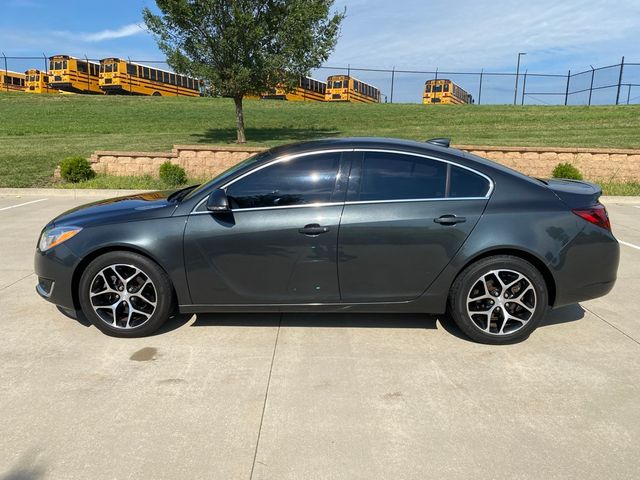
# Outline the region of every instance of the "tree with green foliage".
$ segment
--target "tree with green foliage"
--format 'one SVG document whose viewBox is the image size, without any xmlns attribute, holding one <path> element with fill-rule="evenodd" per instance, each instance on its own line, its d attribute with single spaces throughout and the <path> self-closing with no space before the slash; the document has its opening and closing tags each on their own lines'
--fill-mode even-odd
<svg viewBox="0 0 640 480">
<path fill-rule="evenodd" d="M 158 16 L 146 7 L 143 12 L 145 23 L 156 39 L 160 49 L 166 54 L 169 65 L 179 73 L 188 74 L 208 81 L 220 95 L 233 98 L 235 105 L 238 144 L 246 142 L 243 108 L 243 98 L 248 95 L 260 95 L 280 84 L 293 90 L 301 76 L 308 75 L 310 70 L 325 62 L 337 43 L 340 25 L 346 13 L 330 11 L 335 0 L 155 0 L 160 12 Z"/>
</svg>

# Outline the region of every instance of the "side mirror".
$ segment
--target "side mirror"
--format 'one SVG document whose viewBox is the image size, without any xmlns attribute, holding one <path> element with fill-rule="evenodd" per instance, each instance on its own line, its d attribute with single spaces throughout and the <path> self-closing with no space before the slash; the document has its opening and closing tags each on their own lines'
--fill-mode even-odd
<svg viewBox="0 0 640 480">
<path fill-rule="evenodd" d="M 221 213 L 230 211 L 228 199 L 225 191 L 221 189 L 217 189 L 212 191 L 207 200 L 206 205 L 207 210 L 212 212 L 216 212 Z"/>
</svg>

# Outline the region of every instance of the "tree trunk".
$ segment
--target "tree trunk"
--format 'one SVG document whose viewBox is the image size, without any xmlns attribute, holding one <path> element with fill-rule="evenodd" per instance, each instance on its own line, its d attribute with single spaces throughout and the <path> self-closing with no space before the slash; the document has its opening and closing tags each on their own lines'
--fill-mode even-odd
<svg viewBox="0 0 640 480">
<path fill-rule="evenodd" d="M 242 96 L 235 96 L 234 100 L 236 112 L 237 136 L 237 144 L 246 143 L 245 129 L 244 122 Z"/>
</svg>

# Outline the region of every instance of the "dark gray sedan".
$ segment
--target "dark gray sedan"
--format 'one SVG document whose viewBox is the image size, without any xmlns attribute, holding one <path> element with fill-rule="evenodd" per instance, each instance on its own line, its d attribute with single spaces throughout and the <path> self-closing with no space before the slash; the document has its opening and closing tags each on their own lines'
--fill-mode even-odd
<svg viewBox="0 0 640 480">
<path fill-rule="evenodd" d="M 422 143 L 389 139 L 354 138 L 313 141 L 273 149 L 248 159 L 204 185 L 180 190 L 122 197 L 76 208 L 54 219 L 43 230 L 35 257 L 38 294 L 69 312 L 81 311 L 94 325 L 107 334 L 126 337 L 145 336 L 155 331 L 175 312 L 289 312 L 322 311 L 448 313 L 471 339 L 487 343 L 510 343 L 527 337 L 541 321 L 548 309 L 606 295 L 615 283 L 620 251 L 604 207 L 599 203 L 600 187 L 585 182 L 534 179 L 487 160 L 447 147 L 444 141 Z"/>
</svg>

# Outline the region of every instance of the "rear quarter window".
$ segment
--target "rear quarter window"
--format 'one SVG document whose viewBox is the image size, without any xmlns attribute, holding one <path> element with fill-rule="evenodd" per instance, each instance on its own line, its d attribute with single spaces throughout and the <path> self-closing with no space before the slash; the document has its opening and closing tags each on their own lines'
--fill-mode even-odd
<svg viewBox="0 0 640 480">
<path fill-rule="evenodd" d="M 450 180 L 449 193 L 448 197 L 457 198 L 462 198 L 485 197 L 490 189 L 489 181 L 485 178 L 469 170 L 452 165 L 451 169 Z"/>
</svg>

